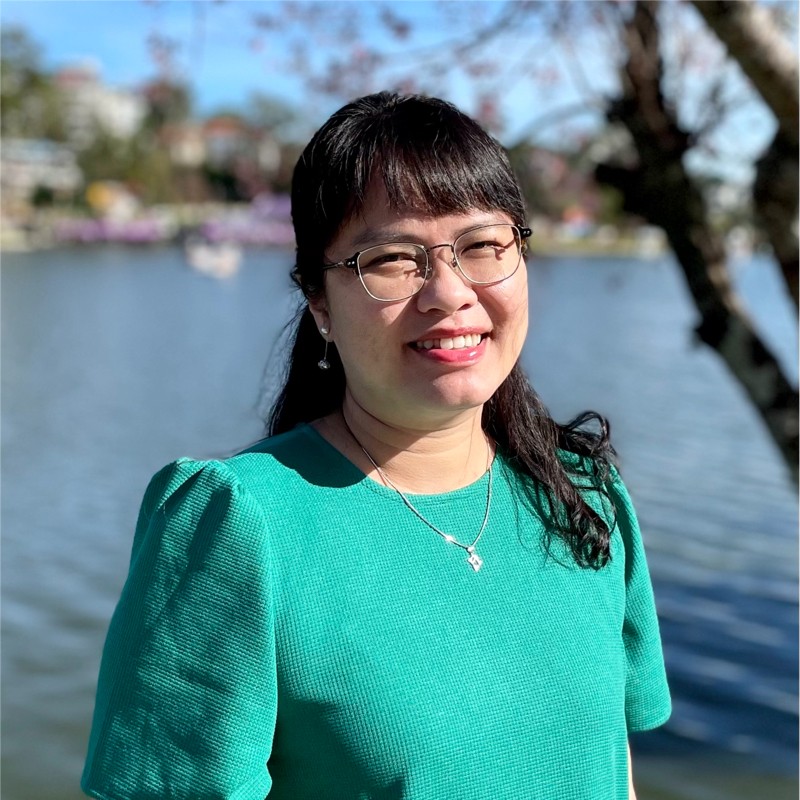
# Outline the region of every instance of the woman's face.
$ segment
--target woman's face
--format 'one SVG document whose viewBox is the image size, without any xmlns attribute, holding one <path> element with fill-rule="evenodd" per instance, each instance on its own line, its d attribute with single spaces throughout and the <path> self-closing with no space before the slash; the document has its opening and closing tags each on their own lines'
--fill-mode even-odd
<svg viewBox="0 0 800 800">
<path fill-rule="evenodd" d="M 431 275 L 419 293 L 403 301 L 379 302 L 367 294 L 353 269 L 339 268 L 326 271 L 325 296 L 311 305 L 317 324 L 329 328 L 328 337 L 337 348 L 345 370 L 348 393 L 360 407 L 387 424 L 421 430 L 446 424 L 465 412 L 478 410 L 493 394 L 518 360 L 527 332 L 527 274 L 524 262 L 511 277 L 491 286 L 472 286 L 452 266 L 452 249 L 440 247 L 430 254 Z M 390 209 L 382 186 L 369 194 L 362 214 L 347 222 L 324 254 L 329 263 L 336 263 L 373 244 L 402 240 L 430 246 L 454 241 L 462 232 L 483 224 L 514 222 L 503 212 L 482 210 L 439 216 Z"/>
</svg>

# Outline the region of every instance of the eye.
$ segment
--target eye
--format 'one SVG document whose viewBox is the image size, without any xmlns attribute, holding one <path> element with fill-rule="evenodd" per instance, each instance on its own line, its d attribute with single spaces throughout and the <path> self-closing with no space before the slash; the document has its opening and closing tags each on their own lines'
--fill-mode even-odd
<svg viewBox="0 0 800 800">
<path fill-rule="evenodd" d="M 477 250 L 491 248 L 500 248 L 504 246 L 499 241 L 491 239 L 487 239 L 469 243 L 465 248 L 465 250 Z"/>
<path fill-rule="evenodd" d="M 407 254 L 399 253 L 391 253 L 377 256 L 370 260 L 369 266 L 379 266 L 384 264 L 388 264 L 405 261 L 413 261 L 414 259 Z"/>
<path fill-rule="evenodd" d="M 516 244 L 515 231 L 512 225 L 489 225 L 469 231 L 460 237 L 457 243 L 459 257 L 470 258 L 499 257 Z"/>
<path fill-rule="evenodd" d="M 490 258 L 494 259 L 502 257 L 507 250 L 508 245 L 504 243 L 498 238 L 488 238 L 484 237 L 467 243 L 459 252 L 459 256 L 462 260 L 466 259 L 471 260 L 486 259 Z"/>
<path fill-rule="evenodd" d="M 361 270 L 392 269 L 396 270 L 417 269 L 421 255 L 416 249 L 401 245 L 386 245 L 367 249 L 360 254 L 359 261 Z"/>
</svg>

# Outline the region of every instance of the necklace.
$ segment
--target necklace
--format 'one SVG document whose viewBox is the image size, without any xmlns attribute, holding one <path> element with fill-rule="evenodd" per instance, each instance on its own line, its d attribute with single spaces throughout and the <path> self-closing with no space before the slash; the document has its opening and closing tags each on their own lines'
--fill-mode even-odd
<svg viewBox="0 0 800 800">
<path fill-rule="evenodd" d="M 471 543 L 467 545 L 457 540 L 454 536 L 443 531 L 426 518 L 411 502 L 407 496 L 392 482 L 355 435 L 343 415 L 342 419 L 347 430 L 366 457 L 378 473 L 384 483 L 396 492 L 408 509 L 449 544 L 453 545 L 465 551 L 468 555 L 467 561 L 474 571 L 478 572 L 483 564 L 483 559 L 474 550 L 487 525 L 490 513 L 492 490 L 492 455 L 491 448 L 487 438 L 487 471 L 488 475 L 487 494 L 485 512 L 479 531 Z"/>
</svg>

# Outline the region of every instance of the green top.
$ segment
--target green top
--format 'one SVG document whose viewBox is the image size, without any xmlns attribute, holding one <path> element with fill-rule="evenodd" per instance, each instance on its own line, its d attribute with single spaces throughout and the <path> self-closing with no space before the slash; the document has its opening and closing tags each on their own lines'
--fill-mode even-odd
<svg viewBox="0 0 800 800">
<path fill-rule="evenodd" d="M 477 573 L 466 563 L 466 553 L 443 540 L 406 508 L 397 494 L 369 479 L 310 427 L 303 425 L 223 462 L 178 461 L 157 473 L 146 492 L 135 536 L 129 576 L 108 632 L 82 788 L 97 798 L 207 798 L 319 800 L 521 800 L 627 800 L 626 740 L 628 732 L 656 727 L 669 717 L 670 706 L 651 587 L 635 515 L 621 481 L 615 476 L 616 527 L 611 541 L 612 563 L 599 571 L 578 568 L 557 538 L 546 555 L 542 522 L 519 501 L 519 478 L 502 455 L 495 458 L 491 517 L 477 549 L 485 563 Z M 473 539 L 483 517 L 487 476 L 471 485 L 442 495 L 411 495 L 415 506 L 436 525 L 465 543 Z"/>
</svg>

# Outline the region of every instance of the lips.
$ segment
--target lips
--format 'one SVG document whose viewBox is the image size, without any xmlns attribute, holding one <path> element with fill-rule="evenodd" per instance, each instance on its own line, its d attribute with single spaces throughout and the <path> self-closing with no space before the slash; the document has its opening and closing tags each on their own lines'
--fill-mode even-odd
<svg viewBox="0 0 800 800">
<path fill-rule="evenodd" d="M 456 350 L 473 348 L 478 346 L 486 334 L 472 333 L 467 333 L 459 335 L 447 337 L 432 338 L 418 341 L 411 343 L 411 347 L 418 350 L 429 350 L 433 349 L 446 350 Z"/>
</svg>

